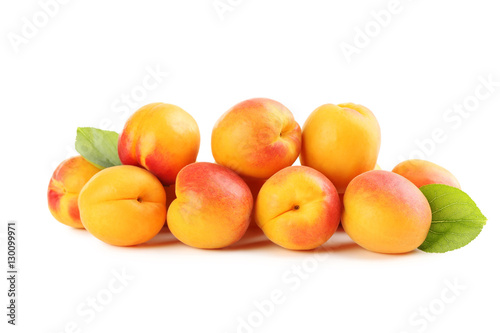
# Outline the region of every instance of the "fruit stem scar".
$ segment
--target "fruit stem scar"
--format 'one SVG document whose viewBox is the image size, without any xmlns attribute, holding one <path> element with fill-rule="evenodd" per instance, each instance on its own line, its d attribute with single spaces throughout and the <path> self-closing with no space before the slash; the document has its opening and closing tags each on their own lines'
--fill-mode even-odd
<svg viewBox="0 0 500 333">
<path fill-rule="evenodd" d="M 139 197 L 136 199 L 139 203 L 143 203 L 141 202 L 143 201 L 141 197 Z"/>
<path fill-rule="evenodd" d="M 298 205 L 294 205 L 293 208 L 295 210 L 297 210 L 301 207 Z"/>
</svg>

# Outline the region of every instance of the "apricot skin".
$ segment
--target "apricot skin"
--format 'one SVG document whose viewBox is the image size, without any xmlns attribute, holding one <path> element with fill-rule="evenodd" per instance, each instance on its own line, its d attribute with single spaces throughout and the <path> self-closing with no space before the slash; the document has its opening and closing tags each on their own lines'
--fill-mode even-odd
<svg viewBox="0 0 500 333">
<path fill-rule="evenodd" d="M 68 159 L 62 162 L 55 170 L 50 180 L 47 193 L 49 210 L 56 220 L 66 225 L 76 228 L 85 228 L 81 222 L 78 204 L 78 197 L 81 190 L 84 186 L 100 169 L 96 167 L 87 161 L 81 156 L 77 156 Z"/>
<path fill-rule="evenodd" d="M 221 116 L 213 128 L 211 142 L 212 152 L 216 162 L 233 170 L 241 176 L 257 178 L 268 178 L 278 171 L 293 164 L 299 155 L 301 143 L 301 131 L 291 112 L 283 105 L 276 101 L 264 98 L 253 98 L 237 104 Z"/>
<path fill-rule="evenodd" d="M 80 194 L 79 201 L 82 223 L 90 233 L 105 243 L 118 246 L 129 246 L 141 244 L 153 238 L 161 229 L 165 223 L 166 211 L 166 197 L 165 190 L 160 181 L 155 176 L 145 169 L 133 166 L 123 165 L 107 168 L 97 174 L 85 185 Z"/>
<path fill-rule="evenodd" d="M 258 195 L 255 210 L 257 224 L 271 241 L 287 249 L 296 250 L 309 250 L 319 247 L 333 235 L 339 224 L 341 207 L 338 194 L 333 184 L 321 173 L 311 168 L 302 166 L 290 166 L 276 173 L 263 185 Z"/>
<path fill-rule="evenodd" d="M 428 202 L 424 195 L 415 185 L 405 178 L 392 172 L 377 170 L 364 173 L 354 178 L 347 188 L 344 197 L 344 210 L 342 214 L 342 224 L 345 231 L 357 244 L 370 251 L 382 253 L 404 253 L 412 251 L 422 244 L 428 234 L 432 218 L 431 210 Z"/>
<path fill-rule="evenodd" d="M 142 107 L 133 114 L 127 121 L 118 141 L 118 152 L 121 162 L 125 165 L 131 165 L 143 167 L 151 172 L 165 185 L 170 185 L 174 184 L 177 173 L 185 166 L 196 161 L 200 143 L 200 135 L 198 125 L 192 116 L 178 106 L 162 103 L 152 103 Z"/>
<path fill-rule="evenodd" d="M 459 189 L 461 188 L 457 178 L 450 172 L 446 169 L 434 163 L 425 160 L 413 159 L 411 160 L 403 161 L 395 167 L 392 171 L 404 177 L 413 183 L 419 188 L 425 185 L 432 184 L 442 184 L 455 187 Z"/>
<path fill-rule="evenodd" d="M 343 193 L 351 180 L 358 175 L 375 168 L 381 143 L 380 127 L 373 113 L 367 108 L 361 105 L 350 103 L 336 105 L 326 104 L 313 111 L 304 124 L 302 132 L 302 147 L 300 157 L 301 164 L 315 169 L 326 175 L 335 186 L 339 193 Z"/>
<path fill-rule="evenodd" d="M 252 193 L 244 181 L 234 172 L 228 168 L 213 163 L 199 162 L 188 165 L 182 169 L 178 175 L 176 182 L 176 198 L 171 204 L 168 210 L 167 219 L 168 228 L 176 238 L 187 245 L 198 248 L 209 249 L 223 248 L 235 243 L 243 236 L 249 226 L 253 204 Z"/>
</svg>

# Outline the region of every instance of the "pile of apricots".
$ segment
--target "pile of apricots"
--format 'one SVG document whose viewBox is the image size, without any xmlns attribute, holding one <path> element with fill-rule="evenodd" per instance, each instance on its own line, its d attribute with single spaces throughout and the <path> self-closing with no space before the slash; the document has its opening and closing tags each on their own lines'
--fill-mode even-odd
<svg viewBox="0 0 500 333">
<path fill-rule="evenodd" d="M 368 250 L 383 253 L 404 253 L 414 250 L 422 244 L 428 234 L 432 218 L 429 203 L 419 188 L 424 185 L 438 183 L 460 188 L 458 181 L 449 171 L 433 163 L 422 160 L 410 160 L 400 163 L 391 172 L 380 170 L 377 163 L 381 142 L 380 126 L 374 115 L 368 108 L 356 104 L 322 105 L 312 112 L 301 129 L 291 113 L 283 104 L 270 99 L 256 98 L 241 102 L 231 108 L 219 118 L 212 131 L 211 148 L 215 163 L 196 162 L 200 144 L 199 128 L 194 118 L 178 106 L 161 103 L 145 105 L 130 116 L 118 140 L 117 152 L 122 164 L 102 169 L 80 156 L 63 161 L 54 172 L 48 187 L 48 202 L 51 213 L 58 221 L 75 228 L 84 228 L 100 240 L 116 246 L 133 246 L 149 241 L 165 226 L 181 242 L 196 248 L 211 249 L 227 247 L 241 239 L 251 224 L 256 224 L 272 242 L 290 250 L 307 250 L 319 247 L 331 238 L 340 224 L 353 241 Z M 299 157 L 301 166 L 291 166 Z"/>
</svg>

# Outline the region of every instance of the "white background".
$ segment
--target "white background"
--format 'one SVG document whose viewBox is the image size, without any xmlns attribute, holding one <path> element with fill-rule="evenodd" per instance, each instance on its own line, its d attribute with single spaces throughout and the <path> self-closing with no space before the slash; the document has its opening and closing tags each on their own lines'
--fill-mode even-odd
<svg viewBox="0 0 500 333">
<path fill-rule="evenodd" d="M 70 1 L 60 7 L 45 25 L 15 48 L 11 42 L 12 35 L 22 36 L 24 17 L 33 23 L 33 14 L 44 24 L 39 2 L 33 1 L 3 1 L 0 7 L 1 36 L 0 89 L 1 190 L 0 195 L 2 258 L 6 258 L 5 234 L 7 220 L 17 220 L 19 242 L 18 327 L 6 325 L 6 279 L 1 284 L 2 332 L 65 332 L 75 321 L 80 332 L 237 332 L 242 320 L 252 324 L 240 332 L 499 332 L 499 256 L 498 164 L 500 85 L 465 117 L 447 113 L 455 104 L 472 103 L 481 77 L 500 82 L 498 32 L 500 28 L 496 3 L 490 0 L 462 1 L 401 0 L 400 9 L 379 32 L 370 13 L 386 9 L 390 1 L 295 1 L 233 0 L 232 10 L 219 17 L 212 0 L 196 1 Z M 202 141 L 198 161 L 213 161 L 210 149 L 211 128 L 219 116 L 236 102 L 253 97 L 268 97 L 280 101 L 292 111 L 301 126 L 311 111 L 324 103 L 356 102 L 373 110 L 383 130 L 379 165 L 390 170 L 403 158 L 420 155 L 451 170 L 490 221 L 478 238 L 465 248 L 445 254 L 426 254 L 418 251 L 405 255 L 372 254 L 352 243 L 344 233 L 336 233 L 320 253 L 284 251 L 255 233 L 249 235 L 233 248 L 217 251 L 194 250 L 177 242 L 168 234 L 161 234 L 145 247 L 121 248 L 105 245 L 84 231 L 71 229 L 54 220 L 47 209 L 46 190 L 53 169 L 64 159 L 76 153 L 72 148 L 77 126 L 122 128 L 126 118 L 115 112 L 122 95 L 138 91 L 150 68 L 168 72 L 155 89 L 150 89 L 127 114 L 144 104 L 160 101 L 177 104 L 194 116 L 200 126 Z M 78 313 L 93 296 L 105 300 L 114 273 L 123 271 L 134 278 L 92 317 Z M 342 42 L 352 44 L 358 31 L 369 25 L 373 38 L 348 60 L 341 51 Z M 267 303 L 272 293 L 282 293 L 281 303 L 261 314 L 254 302 Z M 441 129 L 446 137 L 440 142 L 429 143 L 434 130 Z M 419 316 L 419 309 L 431 306 L 432 320 Z M 455 282 L 465 287 L 454 295 L 446 285 Z M 454 299 L 445 304 L 440 300 L 443 294 Z M 308 274 L 294 272 L 294 267 L 307 270 Z M 415 142 L 426 142 L 422 150 Z"/>
</svg>

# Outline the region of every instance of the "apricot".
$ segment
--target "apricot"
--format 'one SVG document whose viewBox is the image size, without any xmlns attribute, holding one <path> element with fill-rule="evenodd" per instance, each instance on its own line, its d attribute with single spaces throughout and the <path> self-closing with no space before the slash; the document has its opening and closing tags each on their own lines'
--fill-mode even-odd
<svg viewBox="0 0 500 333">
<path fill-rule="evenodd" d="M 431 208 L 425 196 L 415 185 L 405 178 L 395 173 L 381 170 L 365 172 L 353 179 L 348 186 L 343 198 L 344 208 L 342 216 L 342 224 L 345 231 L 356 243 L 368 250 L 381 253 L 404 253 L 412 251 L 422 244 L 428 234 L 432 218 Z"/>
<path fill-rule="evenodd" d="M 178 106 L 162 103 L 153 103 L 142 107 L 133 114 L 127 121 L 118 141 L 118 152 L 121 162 L 126 165 L 140 166 L 152 172 L 165 185 L 174 184 L 178 172 L 185 166 L 196 161 L 200 143 L 200 135 L 198 126 L 194 118 Z"/>
<path fill-rule="evenodd" d="M 100 169 L 87 161 L 81 156 L 76 156 L 63 161 L 54 171 L 49 184 L 47 193 L 49 210 L 56 220 L 66 225 L 76 228 L 84 228 L 80 219 L 80 214 L 78 206 L 78 197 L 80 192 L 83 187 Z"/>
<path fill-rule="evenodd" d="M 165 223 L 166 211 L 166 197 L 165 190 L 160 181 L 151 173 L 143 168 L 125 165 L 106 168 L 95 175 L 82 189 L 78 200 L 82 223 L 91 234 L 106 243 L 118 246 L 130 246 L 143 243 L 154 237 L 161 229 Z"/>
<path fill-rule="evenodd" d="M 337 191 L 331 181 L 319 172 L 311 168 L 303 166 L 292 166 L 279 171 L 265 182 L 258 195 L 255 208 L 256 220 L 257 224 L 271 241 L 287 249 L 296 250 L 307 250 L 316 248 L 326 242 L 334 233 L 339 225 L 341 205 Z"/>
<path fill-rule="evenodd" d="M 175 237 L 182 242 L 192 247 L 208 249 L 221 248 L 228 246 L 238 241 L 245 233 L 249 225 L 253 204 L 252 193 L 243 180 L 233 171 L 223 166 L 205 162 L 189 164 L 179 172 L 176 182 L 176 198 L 171 204 L 167 214 L 167 223 L 170 230 Z"/>
<path fill-rule="evenodd" d="M 416 159 L 413 159 L 402 162 L 395 167 L 392 171 L 404 177 L 409 180 L 419 188 L 425 185 L 432 184 L 442 184 L 452 186 L 460 189 L 460 184 L 453 174 L 446 169 L 438 165 L 428 161 Z"/>
<path fill-rule="evenodd" d="M 301 131 L 291 112 L 282 104 L 274 100 L 263 98 L 254 98 L 242 102 L 234 106 L 220 117 L 213 129 L 211 145 L 214 158 L 216 162 L 233 170 L 242 176 L 257 178 L 268 178 L 278 171 L 293 164 L 299 155 L 301 143 Z"/>
<path fill-rule="evenodd" d="M 369 109 L 361 105 L 350 103 L 336 105 L 326 104 L 315 109 L 305 122 L 302 133 L 302 145 L 300 157 L 301 164 L 315 169 L 326 175 L 335 186 L 339 193 L 343 193 L 351 180 L 358 175 L 375 168 L 381 142 L 380 128 L 377 120 Z"/>
</svg>

